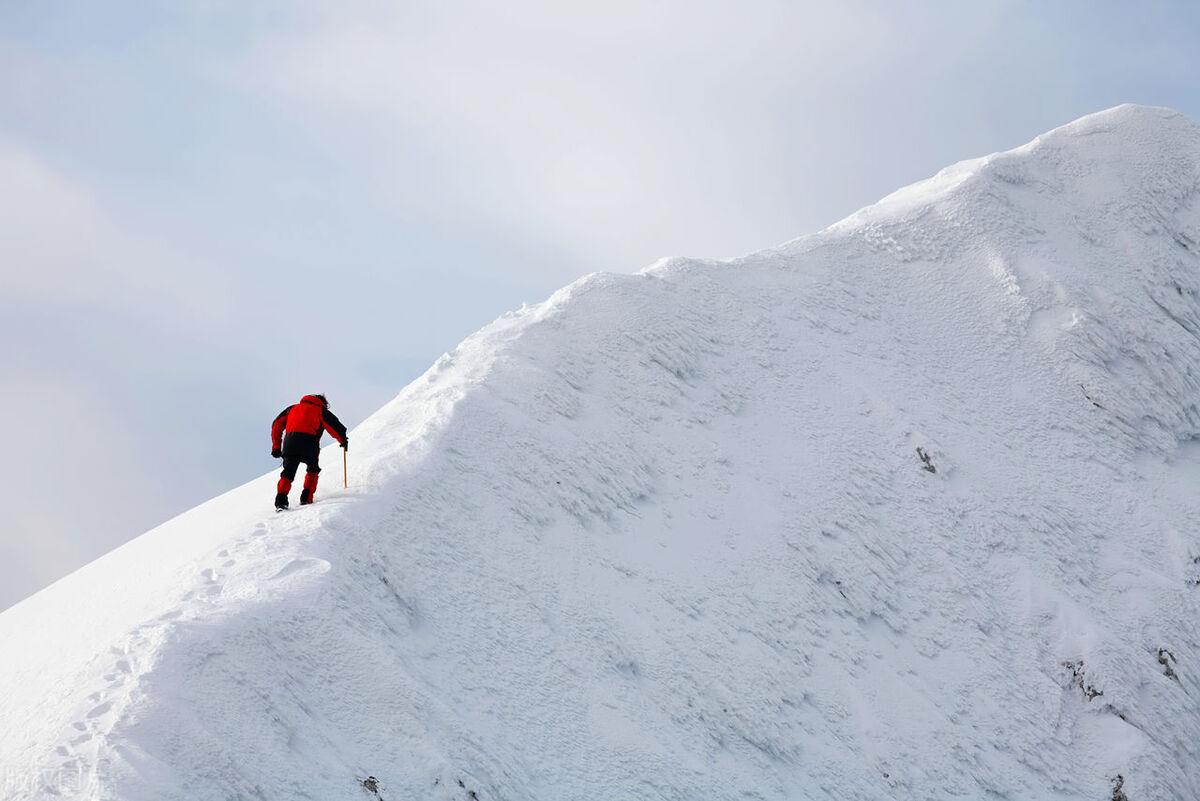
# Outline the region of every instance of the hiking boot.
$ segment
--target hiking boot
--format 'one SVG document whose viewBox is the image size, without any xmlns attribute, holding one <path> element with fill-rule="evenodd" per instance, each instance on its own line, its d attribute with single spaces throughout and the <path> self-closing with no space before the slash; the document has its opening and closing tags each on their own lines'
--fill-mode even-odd
<svg viewBox="0 0 1200 801">
<path fill-rule="evenodd" d="M 277 493 L 275 500 L 275 506 L 276 510 L 281 510 L 289 508 L 289 502 L 287 494 L 283 493 Z"/>
<path fill-rule="evenodd" d="M 300 496 L 300 505 L 308 505 L 313 503 L 313 498 L 312 493 L 307 490 L 303 490 Z"/>
</svg>

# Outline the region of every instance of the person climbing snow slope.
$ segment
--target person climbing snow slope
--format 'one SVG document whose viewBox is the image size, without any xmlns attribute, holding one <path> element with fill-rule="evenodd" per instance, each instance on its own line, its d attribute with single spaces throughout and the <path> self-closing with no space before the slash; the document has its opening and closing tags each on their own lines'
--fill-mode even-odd
<svg viewBox="0 0 1200 801">
<path fill-rule="evenodd" d="M 290 489 L 300 463 L 306 464 L 306 473 L 300 498 L 300 505 L 311 504 L 314 499 L 319 473 L 320 438 L 326 430 L 337 440 L 343 449 L 349 449 L 346 428 L 330 410 L 328 402 L 323 394 L 303 396 L 299 402 L 284 409 L 274 420 L 271 428 L 272 456 L 283 459 L 283 467 L 277 487 L 275 506 L 277 510 L 288 509 Z"/>
</svg>

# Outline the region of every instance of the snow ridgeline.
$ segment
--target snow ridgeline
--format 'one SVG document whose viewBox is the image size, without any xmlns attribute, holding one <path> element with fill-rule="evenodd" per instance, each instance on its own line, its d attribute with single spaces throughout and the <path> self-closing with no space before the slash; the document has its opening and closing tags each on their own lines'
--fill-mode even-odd
<svg viewBox="0 0 1200 801">
<path fill-rule="evenodd" d="M 593 275 L 476 333 L 353 433 L 355 480 L 350 492 L 324 490 L 318 506 L 270 515 L 271 474 L 169 522 L 0 615 L 0 799 L 479 799 L 973 799 L 1165 801 L 1200 797 L 1200 303 L 1200 127 L 1169 110 L 1125 106 L 1082 119 L 1016 150 L 955 166 L 815 235 L 731 262 L 667 260 L 637 275 Z"/>
</svg>

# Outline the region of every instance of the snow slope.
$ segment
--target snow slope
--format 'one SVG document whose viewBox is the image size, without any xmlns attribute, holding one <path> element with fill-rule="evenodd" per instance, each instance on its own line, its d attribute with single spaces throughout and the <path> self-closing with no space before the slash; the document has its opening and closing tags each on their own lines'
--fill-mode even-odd
<svg viewBox="0 0 1200 801">
<path fill-rule="evenodd" d="M 733 261 L 666 260 L 637 275 L 594 274 L 477 332 L 352 433 L 352 489 L 335 488 L 337 451 L 330 451 L 319 505 L 281 515 L 270 514 L 273 474 L 234 490 L 154 530 L 0 615 L 0 798 L 179 799 L 480 799 L 1018 799 L 1022 801 L 1151 801 L 1200 798 L 1200 126 L 1170 110 L 1125 106 L 1087 117 L 1012 151 L 953 166 L 818 234 Z"/>
</svg>

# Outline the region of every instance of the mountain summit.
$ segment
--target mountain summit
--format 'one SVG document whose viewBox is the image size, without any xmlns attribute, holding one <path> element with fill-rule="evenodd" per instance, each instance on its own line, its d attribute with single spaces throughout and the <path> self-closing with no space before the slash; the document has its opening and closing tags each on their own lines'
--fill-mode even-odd
<svg viewBox="0 0 1200 801">
<path fill-rule="evenodd" d="M 1200 126 L 1171 110 L 1123 105 L 1064 126 L 1014 150 L 953 166 L 813 235 L 733 261 L 667 259 L 636 275 L 593 274 L 471 336 L 353 432 L 353 487 L 281 516 L 272 514 L 273 473 L 177 517 L 0 615 L 0 798 L 369 800 L 878 799 L 1010 798 L 1025 801 L 1164 801 L 1200 796 Z"/>
</svg>

